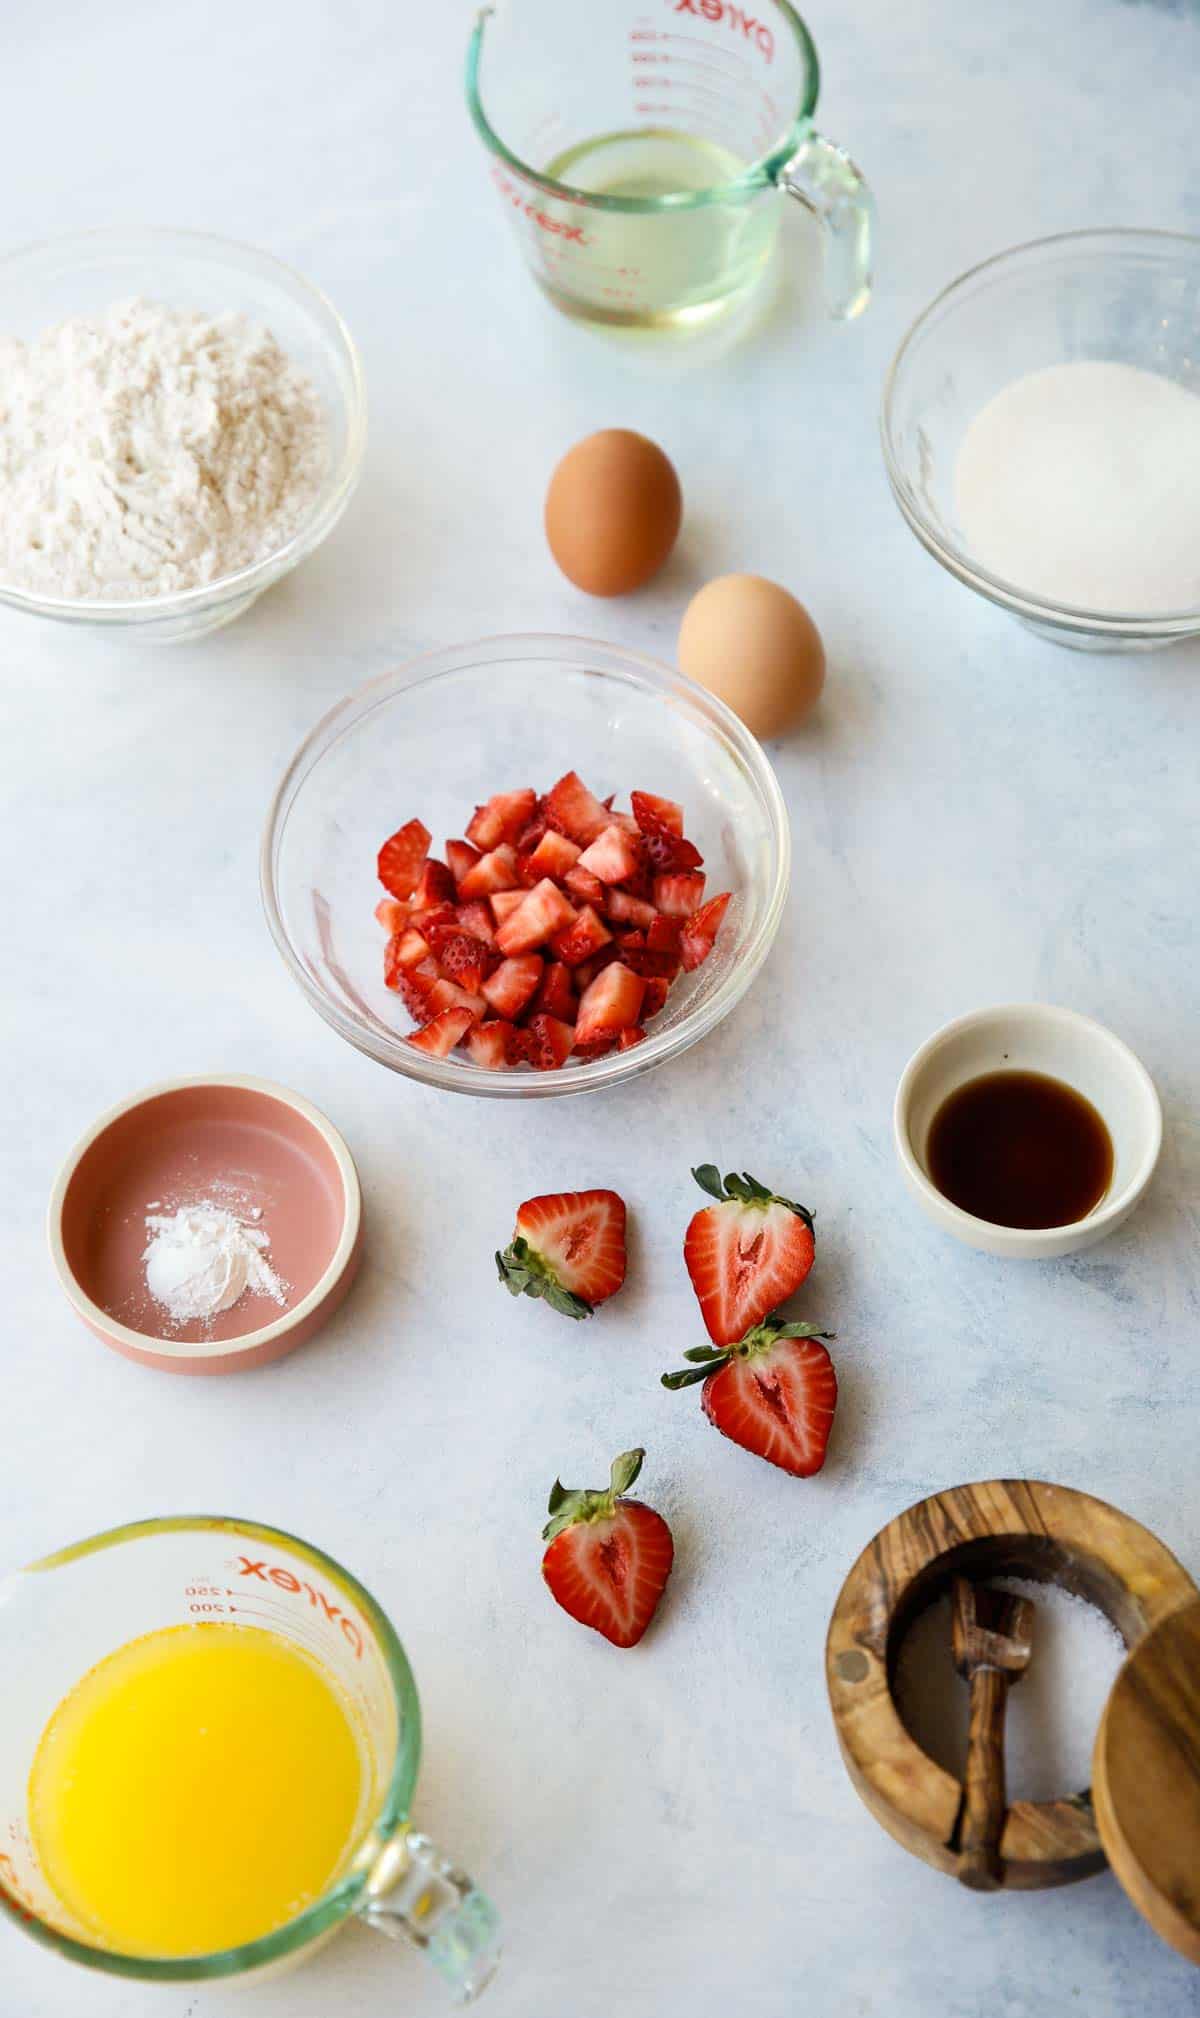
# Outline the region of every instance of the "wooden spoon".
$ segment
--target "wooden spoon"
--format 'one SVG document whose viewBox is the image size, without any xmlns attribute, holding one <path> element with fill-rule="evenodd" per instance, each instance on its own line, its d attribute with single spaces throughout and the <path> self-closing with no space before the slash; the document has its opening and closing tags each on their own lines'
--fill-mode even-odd
<svg viewBox="0 0 1200 2018">
<path fill-rule="evenodd" d="M 1004 1750 L 1004 1722 L 1008 1691 L 1029 1664 L 1034 1607 L 1030 1600 L 974 1584 L 960 1575 L 953 1583 L 953 1649 L 955 1665 L 970 1687 L 970 1717 L 962 1815 L 960 1820 L 958 1878 L 969 1889 L 992 1890 L 1001 1884 L 999 1845 L 1007 1807 Z"/>
</svg>

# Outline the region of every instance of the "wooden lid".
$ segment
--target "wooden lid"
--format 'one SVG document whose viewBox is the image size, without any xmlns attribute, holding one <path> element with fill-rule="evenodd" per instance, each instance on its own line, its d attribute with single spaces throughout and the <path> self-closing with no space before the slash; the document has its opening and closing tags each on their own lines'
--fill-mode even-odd
<svg viewBox="0 0 1200 2018">
<path fill-rule="evenodd" d="M 1192 1602 L 1161 1620 L 1134 1649 L 1119 1672 L 1097 1734 L 1093 1760 L 1093 1802 L 1100 1835 L 1114 1871 L 1129 1897 L 1158 1934 L 1192 1962 L 1200 1966 L 1200 1602 Z"/>
</svg>

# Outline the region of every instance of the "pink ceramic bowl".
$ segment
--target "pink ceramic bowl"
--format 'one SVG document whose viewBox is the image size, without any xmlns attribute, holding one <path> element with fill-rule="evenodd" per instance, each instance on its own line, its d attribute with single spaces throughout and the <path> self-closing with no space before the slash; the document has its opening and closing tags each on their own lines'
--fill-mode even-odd
<svg viewBox="0 0 1200 2018">
<path fill-rule="evenodd" d="M 361 1193 L 353 1160 L 341 1135 L 308 1100 L 270 1081 L 238 1076 L 179 1079 L 143 1091 L 104 1114 L 75 1146 L 57 1178 L 49 1205 L 48 1238 L 59 1281 L 78 1315 L 100 1340 L 132 1360 L 174 1372 L 219 1373 L 259 1365 L 282 1356 L 309 1338 L 340 1305 L 353 1279 L 361 1252 Z M 143 1260 L 148 1212 L 194 1203 L 215 1195 L 245 1212 L 257 1205 L 270 1245 L 268 1260 L 286 1285 L 286 1306 L 249 1290 L 229 1309 L 206 1321 L 195 1320 L 164 1328 L 164 1312 L 147 1290 Z"/>
</svg>

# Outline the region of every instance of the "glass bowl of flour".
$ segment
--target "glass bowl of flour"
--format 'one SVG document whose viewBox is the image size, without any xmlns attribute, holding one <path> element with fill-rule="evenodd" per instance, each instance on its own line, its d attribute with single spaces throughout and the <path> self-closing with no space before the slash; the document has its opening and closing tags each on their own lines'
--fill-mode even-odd
<svg viewBox="0 0 1200 2018">
<path fill-rule="evenodd" d="M 337 522 L 358 480 L 366 436 L 362 372 L 352 339 L 332 305 L 305 279 L 261 251 L 196 232 L 100 230 L 30 246 L 0 260 L 0 600 L 31 613 L 155 643 L 195 638 L 226 624 L 315 549 Z"/>
<path fill-rule="evenodd" d="M 1145 650 L 1200 633 L 1200 238 L 1155 231 L 1095 229 L 1040 240 L 1001 254 L 961 276 L 922 313 L 903 340 L 885 383 L 881 433 L 888 475 L 900 510 L 922 544 L 956 578 L 1057 644 L 1098 651 Z"/>
</svg>

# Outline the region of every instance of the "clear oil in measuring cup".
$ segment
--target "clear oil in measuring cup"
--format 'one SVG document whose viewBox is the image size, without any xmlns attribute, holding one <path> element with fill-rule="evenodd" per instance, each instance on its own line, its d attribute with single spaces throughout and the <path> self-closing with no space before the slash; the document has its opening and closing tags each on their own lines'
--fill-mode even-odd
<svg viewBox="0 0 1200 2018">
<path fill-rule="evenodd" d="M 697 207 L 639 213 L 575 207 L 577 235 L 570 247 L 569 287 L 555 288 L 552 272 L 544 280 L 560 307 L 579 317 L 665 328 L 700 321 L 742 295 L 758 278 L 770 256 L 778 224 L 777 206 L 720 195 L 743 174 L 747 163 L 726 147 L 688 132 L 665 127 L 603 132 L 560 151 L 543 167 L 545 175 L 587 194 L 655 201 L 686 193 L 711 192 L 711 200 Z"/>
</svg>

